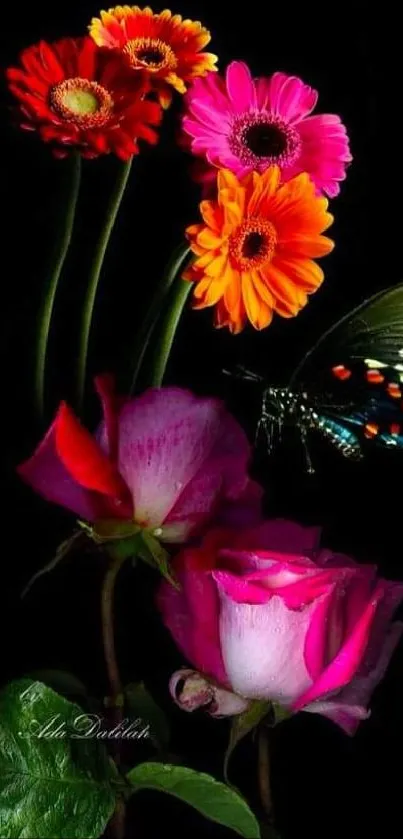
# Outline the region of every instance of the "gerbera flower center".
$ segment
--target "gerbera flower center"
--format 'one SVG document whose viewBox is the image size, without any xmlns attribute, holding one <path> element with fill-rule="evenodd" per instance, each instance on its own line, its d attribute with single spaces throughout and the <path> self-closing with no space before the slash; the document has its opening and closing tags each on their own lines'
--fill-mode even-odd
<svg viewBox="0 0 403 839">
<path fill-rule="evenodd" d="M 91 81 L 77 77 L 63 81 L 52 88 L 50 94 L 50 104 L 53 110 L 62 118 L 83 128 L 90 128 L 104 125 L 109 119 L 113 110 L 113 99 L 107 90 L 96 82 Z"/>
<path fill-rule="evenodd" d="M 233 122 L 232 129 L 229 139 L 229 143 L 231 150 L 245 166 L 250 166 L 261 171 L 274 164 L 282 167 L 291 165 L 299 156 L 301 145 L 300 137 L 296 129 L 288 124 L 282 118 L 266 113 L 248 113 L 235 118 Z"/>
<path fill-rule="evenodd" d="M 132 67 L 138 69 L 145 69 L 151 72 L 158 72 L 162 70 L 173 71 L 177 65 L 177 59 L 171 47 L 162 40 L 148 37 L 142 37 L 129 40 L 123 49 L 123 51 Z"/>
<path fill-rule="evenodd" d="M 231 259 L 237 268 L 241 270 L 247 270 L 258 267 L 265 262 L 269 262 L 274 254 L 277 241 L 277 236 L 275 228 L 271 222 L 265 219 L 255 218 L 246 218 L 242 224 L 237 228 L 230 238 L 229 246 Z"/>
</svg>

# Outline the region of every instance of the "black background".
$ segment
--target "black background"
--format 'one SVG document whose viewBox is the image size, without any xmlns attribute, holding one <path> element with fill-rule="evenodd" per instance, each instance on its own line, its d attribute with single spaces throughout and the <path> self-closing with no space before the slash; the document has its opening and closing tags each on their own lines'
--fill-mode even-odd
<svg viewBox="0 0 403 839">
<path fill-rule="evenodd" d="M 325 260 L 326 282 L 295 321 L 278 321 L 261 335 L 249 329 L 237 338 L 211 328 L 211 312 L 188 312 L 182 323 L 166 379 L 204 393 L 221 393 L 252 434 L 256 408 L 253 395 L 222 377 L 221 368 L 240 362 L 264 373 L 272 381 L 284 381 L 301 355 L 331 322 L 372 292 L 401 281 L 401 214 L 397 208 L 402 186 L 398 119 L 402 84 L 392 36 L 397 23 L 387 2 L 371 14 L 365 4 L 294 7 L 251 0 L 237 11 L 229 1 L 182 3 L 174 10 L 205 23 L 213 32 L 213 46 L 222 67 L 234 58 L 246 60 L 256 76 L 277 70 L 297 74 L 320 91 L 319 111 L 340 113 L 349 129 L 354 160 L 340 197 L 333 202 L 335 251 Z M 3 82 L 1 185 L 4 219 L 2 227 L 2 341 L 1 368 L 3 384 L 1 575 L 2 596 L 0 647 L 2 682 L 37 668 L 55 667 L 73 671 L 99 696 L 106 688 L 99 629 L 99 590 L 105 568 L 99 556 L 78 556 L 41 581 L 22 605 L 19 594 L 30 575 L 51 558 L 56 545 L 71 531 L 72 518 L 38 499 L 15 478 L 15 465 L 28 455 L 44 429 L 37 425 L 32 404 L 32 366 L 35 319 L 66 176 L 66 163 L 55 161 L 33 135 L 20 134 L 12 126 Z M 372 716 L 351 740 L 326 721 L 303 713 L 273 734 L 273 785 L 277 818 L 284 839 L 333 836 L 399 835 L 403 728 L 402 651 L 400 647 L 374 700 Z M 178 106 L 167 116 L 160 145 L 137 159 L 105 265 L 91 350 L 91 372 L 114 370 L 123 389 L 130 379 L 131 351 L 151 285 L 155 283 L 186 225 L 197 220 L 198 190 L 191 184 L 187 159 L 175 144 Z M 297 451 L 274 464 L 256 463 L 268 491 L 268 512 L 322 524 L 326 545 L 352 552 L 359 560 L 376 562 L 385 576 L 403 579 L 401 540 L 402 460 L 373 453 L 364 465 L 352 466 L 322 448 L 317 451 L 317 475 L 309 480 L 301 470 Z M 227 725 L 183 714 L 170 706 L 166 685 L 171 671 L 183 662 L 152 611 L 152 578 L 140 587 L 137 574 L 124 568 L 117 590 L 118 644 L 124 681 L 141 676 L 173 717 L 175 748 L 186 763 L 219 775 Z M 77 346 L 77 319 L 90 257 L 118 163 L 110 158 L 85 163 L 75 240 L 58 300 L 56 326 L 52 333 L 50 382 L 47 395 L 48 422 L 60 398 L 71 398 Z M 2 9 L 1 65 L 15 63 L 19 51 L 34 41 L 81 34 L 98 6 L 75 0 L 48 8 L 41 2 Z M 166 799 L 143 796 L 130 808 L 130 836 L 159 836 L 161 817 L 177 837 L 231 835 Z M 253 800 L 256 756 L 252 741 L 241 746 L 233 765 L 233 779 Z M 96 422 L 96 403 L 89 393 L 85 421 Z"/>
</svg>

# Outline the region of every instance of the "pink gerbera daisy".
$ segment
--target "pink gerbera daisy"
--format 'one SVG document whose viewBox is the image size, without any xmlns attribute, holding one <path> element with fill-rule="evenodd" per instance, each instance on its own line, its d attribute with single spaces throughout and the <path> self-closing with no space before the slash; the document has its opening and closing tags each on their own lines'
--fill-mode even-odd
<svg viewBox="0 0 403 839">
<path fill-rule="evenodd" d="M 338 116 L 331 114 L 310 115 L 317 103 L 318 93 L 298 78 L 278 72 L 267 78 L 253 79 L 247 65 L 242 62 L 232 62 L 227 68 L 225 80 L 216 74 L 210 73 L 204 78 L 195 79 L 186 97 L 187 110 L 183 120 L 183 129 L 192 138 L 191 147 L 194 154 L 206 157 L 211 165 L 230 169 L 239 179 L 253 170 L 262 173 L 273 164 L 280 167 L 283 180 L 287 180 L 302 172 L 308 172 L 318 191 L 332 197 L 339 193 L 339 182 L 345 178 L 347 165 L 352 160 L 346 129 Z"/>
</svg>

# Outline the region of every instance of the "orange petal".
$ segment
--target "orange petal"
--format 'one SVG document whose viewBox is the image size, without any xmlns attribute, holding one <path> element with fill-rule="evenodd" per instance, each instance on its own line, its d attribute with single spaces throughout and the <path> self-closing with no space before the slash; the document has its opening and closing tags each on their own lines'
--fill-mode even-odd
<svg viewBox="0 0 403 839">
<path fill-rule="evenodd" d="M 207 200 L 203 200 L 200 204 L 200 211 L 205 224 L 213 230 L 218 233 L 221 229 L 222 221 L 222 214 L 218 206 L 215 202 Z"/>
<path fill-rule="evenodd" d="M 297 233 L 290 235 L 287 240 L 282 239 L 279 243 L 279 250 L 286 256 L 302 256 L 310 258 L 318 258 L 326 255 L 332 251 L 334 247 L 334 242 L 326 237 L 319 235 L 311 235 Z"/>
<path fill-rule="evenodd" d="M 220 277 L 224 273 L 227 263 L 228 258 L 228 254 L 226 250 L 224 250 L 217 255 L 216 255 L 212 261 L 206 266 L 205 273 L 210 277 Z"/>
<path fill-rule="evenodd" d="M 274 304 L 274 299 L 272 294 L 267 285 L 265 278 L 260 274 L 258 270 L 254 270 L 256 271 L 251 271 L 250 275 L 256 291 L 264 302 L 270 307 L 273 308 Z"/>
<path fill-rule="evenodd" d="M 218 236 L 208 227 L 204 227 L 197 236 L 197 244 L 206 249 L 216 249 L 220 247 L 222 243 L 222 238 Z"/>
<path fill-rule="evenodd" d="M 311 293 L 317 290 L 323 281 L 324 277 L 324 273 L 320 266 L 312 260 L 284 257 L 280 255 L 275 257 L 272 264 L 280 271 L 289 278 L 304 291 Z"/>
<path fill-rule="evenodd" d="M 273 314 L 272 310 L 261 298 L 257 293 L 251 280 L 249 274 L 242 274 L 241 280 L 242 288 L 242 297 L 246 312 L 249 320 L 256 329 L 259 330 L 267 326 L 271 321 Z"/>
<path fill-rule="evenodd" d="M 298 297 L 295 286 L 291 279 L 272 263 L 260 269 L 260 272 L 273 295 L 275 301 L 274 308 L 278 310 L 278 302 L 282 310 L 286 310 L 291 316 L 295 316 L 298 312 L 300 308 Z"/>
<path fill-rule="evenodd" d="M 253 172 L 253 191 L 248 203 L 248 213 L 253 214 L 257 214 L 264 205 L 276 192 L 278 188 L 280 180 L 280 170 L 278 166 L 270 166 L 261 176 Z"/>
</svg>

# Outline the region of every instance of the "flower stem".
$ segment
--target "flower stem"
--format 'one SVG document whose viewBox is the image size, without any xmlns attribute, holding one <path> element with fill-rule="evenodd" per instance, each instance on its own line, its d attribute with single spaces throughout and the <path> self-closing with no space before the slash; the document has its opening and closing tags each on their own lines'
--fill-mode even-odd
<svg viewBox="0 0 403 839">
<path fill-rule="evenodd" d="M 190 249 L 187 243 L 182 243 L 174 252 L 166 271 L 161 282 L 157 287 L 153 298 L 138 333 L 134 354 L 135 364 L 132 376 L 132 382 L 130 390 L 131 396 L 135 391 L 140 370 L 153 332 L 164 302 L 179 271 L 190 253 Z"/>
<path fill-rule="evenodd" d="M 112 703 L 117 704 L 122 692 L 120 676 L 116 656 L 114 638 L 114 623 L 113 608 L 114 592 L 116 579 L 120 569 L 127 557 L 117 556 L 112 559 L 111 564 L 105 576 L 102 589 L 101 601 L 102 623 L 103 643 L 105 659 Z"/>
<path fill-rule="evenodd" d="M 155 387 L 161 387 L 162 385 L 165 373 L 176 332 L 185 304 L 193 285 L 190 281 L 183 280 L 180 278 L 173 290 L 173 299 L 168 308 L 166 316 L 163 321 L 155 355 L 155 359 L 152 370 L 151 381 L 151 385 Z"/>
<path fill-rule="evenodd" d="M 122 687 L 115 649 L 114 628 L 114 615 L 113 604 L 116 579 L 120 569 L 127 557 L 115 556 L 105 576 L 102 589 L 101 602 L 103 646 L 108 677 L 110 698 L 114 716 L 113 724 L 118 725 L 122 720 Z M 123 799 L 118 799 L 114 816 L 111 822 L 111 832 L 115 839 L 123 839 L 125 832 L 125 805 Z M 114 757 L 116 765 L 119 766 L 120 758 L 119 738 L 115 742 L 115 750 Z"/>
<path fill-rule="evenodd" d="M 104 259 L 111 235 L 119 210 L 131 170 L 132 158 L 121 165 L 121 166 L 110 201 L 104 225 L 96 249 L 85 296 L 80 337 L 80 344 L 78 366 L 77 397 L 78 410 L 81 411 L 84 396 L 89 342 L 96 296 Z"/>
<path fill-rule="evenodd" d="M 269 733 L 268 728 L 262 725 L 259 730 L 258 735 L 258 778 L 260 797 L 263 808 L 267 816 L 271 819 L 273 818 L 272 807 L 272 799 L 270 779 L 270 756 Z"/>
<path fill-rule="evenodd" d="M 59 280 L 62 272 L 71 241 L 79 192 L 81 172 L 81 156 L 77 153 L 73 153 L 70 159 L 71 167 L 71 176 L 69 186 L 69 194 L 66 202 L 67 207 L 63 222 L 55 248 L 55 260 L 46 284 L 39 316 L 39 323 L 37 339 L 35 370 L 35 398 L 38 415 L 40 420 L 44 420 L 45 400 L 45 377 L 47 353 L 51 323 Z"/>
</svg>

